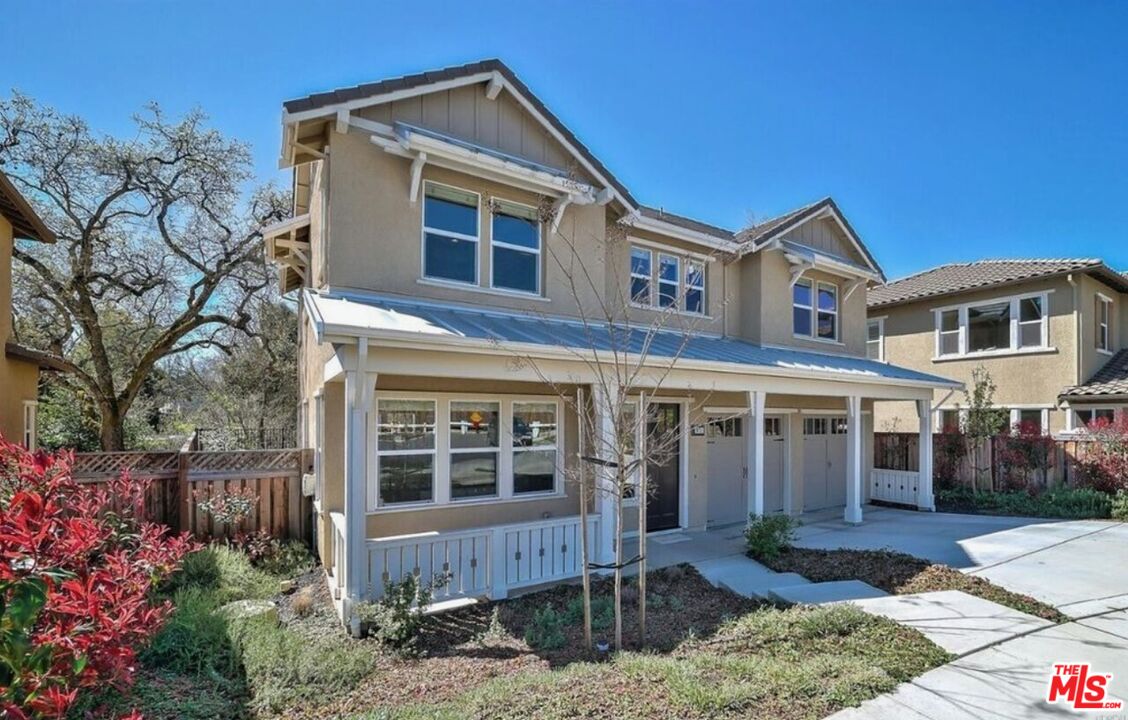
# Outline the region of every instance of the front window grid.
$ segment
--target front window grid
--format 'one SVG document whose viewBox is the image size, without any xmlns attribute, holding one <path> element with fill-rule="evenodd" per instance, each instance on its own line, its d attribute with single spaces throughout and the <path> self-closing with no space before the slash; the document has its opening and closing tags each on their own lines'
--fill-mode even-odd
<svg viewBox="0 0 1128 720">
<path fill-rule="evenodd" d="M 477 193 L 435 183 L 424 182 L 422 271 L 425 278 L 474 286 L 479 284 L 480 221 L 479 216 L 480 197 Z M 473 210 L 473 221 L 462 218 L 460 231 L 441 226 L 445 223 L 451 226 L 460 224 L 456 213 L 446 213 L 451 216 L 447 218 L 438 217 L 440 206 L 450 210 L 459 207 Z M 455 251 L 460 251 L 462 256 L 452 262 L 444 256 Z M 463 246 L 472 242 L 472 257 L 467 255 Z M 452 267 L 440 267 L 444 259 Z M 472 229 L 473 233 L 465 232 Z"/>
<path fill-rule="evenodd" d="M 508 291 L 537 295 L 541 294 L 541 257 L 542 235 L 536 208 L 502 200 L 495 200 L 491 220 L 491 287 Z M 526 266 L 523 270 L 528 273 L 531 267 L 531 283 L 522 275 L 515 281 L 498 277 L 498 269 L 504 265 L 498 258 L 509 255 L 511 261 L 523 261 Z M 531 228 L 535 234 L 531 244 L 522 244 L 518 242 L 508 242 L 505 238 L 511 230 L 515 232 L 525 227 Z M 518 240 L 516 236 L 509 240 Z"/>
<path fill-rule="evenodd" d="M 376 400 L 376 464 L 378 507 L 384 507 L 411 504 L 433 503 L 435 498 L 436 463 L 437 457 L 436 437 L 437 403 L 433 400 L 420 400 L 390 398 Z M 425 478 L 427 482 L 425 487 L 419 481 Z"/>
</svg>

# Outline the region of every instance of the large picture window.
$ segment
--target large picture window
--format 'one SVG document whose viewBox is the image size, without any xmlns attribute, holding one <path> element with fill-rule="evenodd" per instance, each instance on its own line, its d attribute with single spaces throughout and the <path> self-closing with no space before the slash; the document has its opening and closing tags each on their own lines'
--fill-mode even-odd
<svg viewBox="0 0 1128 720">
<path fill-rule="evenodd" d="M 379 399 L 377 403 L 377 474 L 380 505 L 431 502 L 434 498 L 436 407 L 434 400 Z"/>
<path fill-rule="evenodd" d="M 468 284 L 478 284 L 479 221 L 478 216 L 479 196 L 473 192 L 425 182 L 423 221 L 424 242 L 423 253 L 423 275 L 428 278 Z"/>
<path fill-rule="evenodd" d="M 556 481 L 558 421 L 557 416 L 557 404 L 553 402 L 514 402 L 512 406 L 513 446 L 513 491 L 515 495 L 534 493 L 555 492 Z"/>
<path fill-rule="evenodd" d="M 498 492 L 499 423 L 500 417 L 499 402 L 450 401 L 449 440 L 450 494 L 451 500 L 496 496 Z"/>
<path fill-rule="evenodd" d="M 491 233 L 491 263 L 492 287 L 533 294 L 540 293 L 541 247 L 540 222 L 535 208 L 498 200 L 492 212 Z"/>
<path fill-rule="evenodd" d="M 1002 354 L 1016 352 L 1048 350 L 1048 332 L 1047 293 L 1007 298 L 943 309 L 936 312 L 936 351 L 938 357 Z"/>
<path fill-rule="evenodd" d="M 975 352 L 989 351 L 1010 348 L 1010 334 L 1011 306 L 1009 302 L 969 307 L 967 311 L 968 339 L 968 352 Z"/>
</svg>

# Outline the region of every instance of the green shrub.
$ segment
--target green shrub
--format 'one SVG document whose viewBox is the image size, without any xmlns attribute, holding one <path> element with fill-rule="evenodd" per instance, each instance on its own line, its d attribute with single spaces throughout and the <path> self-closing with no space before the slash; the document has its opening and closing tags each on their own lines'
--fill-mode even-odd
<svg viewBox="0 0 1128 720">
<path fill-rule="evenodd" d="M 564 622 L 560 614 L 548 604 L 542 609 L 535 610 L 532 622 L 525 630 L 524 638 L 526 643 L 532 648 L 542 650 L 551 650 L 563 647 L 566 641 L 563 631 Z"/>
<path fill-rule="evenodd" d="M 1128 491 L 1120 490 L 1113 498 L 1111 504 L 1110 515 L 1113 519 L 1128 522 Z"/>
<path fill-rule="evenodd" d="M 303 541 L 295 540 L 286 540 L 280 542 L 274 552 L 261 560 L 258 566 L 263 571 L 282 578 L 292 578 L 309 570 L 314 564 L 312 555 Z"/>
<path fill-rule="evenodd" d="M 973 513 L 1071 519 L 1106 518 L 1110 516 L 1113 501 L 1109 494 L 1089 488 L 1055 487 L 1036 495 L 1025 491 L 994 492 L 982 491 L 976 492 L 965 486 L 936 492 L 937 506 L 942 510 Z"/>
<path fill-rule="evenodd" d="M 142 659 L 147 665 L 183 674 L 192 675 L 235 677 L 239 666 L 228 635 L 228 621 L 216 612 L 219 604 L 215 591 L 196 587 L 185 587 L 176 593 L 174 600 L 176 610 L 142 655 Z"/>
<path fill-rule="evenodd" d="M 218 604 L 244 599 L 266 599 L 278 593 L 278 579 L 266 572 L 253 567 L 246 555 L 236 550 L 217 545 L 211 545 L 186 557 L 182 570 L 171 579 L 171 591 L 192 587 L 213 590 Z"/>
<path fill-rule="evenodd" d="M 381 644 L 400 651 L 407 651 L 413 648 L 426 619 L 422 612 L 431 602 L 434 590 L 445 586 L 450 580 L 450 575 L 436 574 L 429 583 L 423 583 L 415 575 L 409 575 L 398 582 L 385 582 L 383 596 L 377 601 L 356 604 L 355 612 L 358 618 Z"/>
<path fill-rule="evenodd" d="M 593 596 L 591 600 L 592 626 L 593 630 L 603 630 L 611 627 L 614 622 L 614 603 L 613 598 L 606 596 Z M 581 625 L 583 621 L 583 598 L 582 595 L 573 598 L 567 603 L 563 616 L 563 622 L 568 625 Z"/>
<path fill-rule="evenodd" d="M 800 525 L 799 521 L 785 515 L 772 515 L 770 516 L 751 516 L 751 522 L 744 532 L 746 543 L 747 554 L 751 557 L 758 560 L 772 560 L 778 557 L 785 549 L 789 548 L 795 537 L 795 531 Z"/>
</svg>

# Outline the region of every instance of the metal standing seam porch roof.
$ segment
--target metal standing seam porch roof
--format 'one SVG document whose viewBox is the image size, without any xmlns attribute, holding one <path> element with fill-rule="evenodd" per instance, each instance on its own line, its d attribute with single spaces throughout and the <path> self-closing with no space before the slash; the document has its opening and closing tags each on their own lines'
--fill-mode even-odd
<svg viewBox="0 0 1128 720">
<path fill-rule="evenodd" d="M 386 334 L 457 338 L 484 342 L 535 345 L 572 350 L 625 348 L 637 353 L 646 338 L 646 329 L 621 326 L 585 325 L 573 319 L 483 309 L 340 292 L 304 290 L 303 301 L 314 322 L 319 341 L 325 335 L 339 334 L 361 336 Z M 648 353 L 655 357 L 674 357 L 681 350 L 682 359 L 802 372 L 826 374 L 827 379 L 896 384 L 914 384 L 946 388 L 961 387 L 958 382 L 865 358 L 759 345 L 741 340 L 713 335 L 698 335 L 690 338 L 682 350 L 683 334 L 673 331 L 660 331 L 654 334 Z M 614 334 L 631 332 L 630 338 Z"/>
</svg>

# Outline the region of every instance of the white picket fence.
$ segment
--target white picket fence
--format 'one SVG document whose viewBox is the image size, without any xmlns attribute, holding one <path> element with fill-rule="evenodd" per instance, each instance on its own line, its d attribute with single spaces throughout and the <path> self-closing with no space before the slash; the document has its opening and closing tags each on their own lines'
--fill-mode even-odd
<svg viewBox="0 0 1128 720">
<path fill-rule="evenodd" d="M 430 532 L 367 540 L 369 597 L 374 598 L 382 596 L 384 583 L 398 581 L 410 574 L 428 580 L 439 574 L 449 574 L 450 582 L 434 592 L 436 600 L 466 597 L 505 598 L 510 590 L 579 576 L 582 568 L 581 553 L 580 520 L 578 515 L 524 523 L 449 532 Z M 589 553 L 592 560 L 598 557 L 598 516 L 588 518 Z"/>
<path fill-rule="evenodd" d="M 919 475 L 918 471 L 909 471 L 882 469 L 874 468 L 871 473 L 870 499 L 902 504 L 916 506 L 918 501 Z"/>
</svg>

